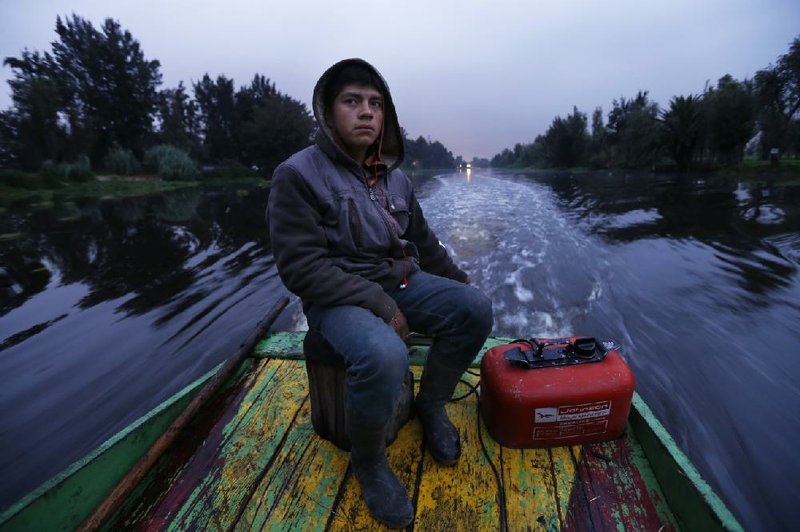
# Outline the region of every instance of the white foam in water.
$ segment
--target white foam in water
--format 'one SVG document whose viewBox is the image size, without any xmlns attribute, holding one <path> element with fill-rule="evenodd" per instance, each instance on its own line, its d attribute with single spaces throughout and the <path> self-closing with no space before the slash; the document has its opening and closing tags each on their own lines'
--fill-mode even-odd
<svg viewBox="0 0 800 532">
<path fill-rule="evenodd" d="M 429 223 L 460 266 L 468 272 L 474 284 L 482 289 L 492 298 L 495 312 L 495 334 L 521 337 L 563 335 L 575 330 L 575 320 L 585 316 L 591 303 L 602 296 L 603 268 L 598 268 L 598 250 L 589 236 L 578 233 L 557 205 L 550 189 L 532 181 L 519 181 L 508 175 L 483 173 L 476 170 L 469 182 L 465 182 L 463 173 L 438 176 L 438 188 L 420 184 L 420 201 Z"/>
</svg>

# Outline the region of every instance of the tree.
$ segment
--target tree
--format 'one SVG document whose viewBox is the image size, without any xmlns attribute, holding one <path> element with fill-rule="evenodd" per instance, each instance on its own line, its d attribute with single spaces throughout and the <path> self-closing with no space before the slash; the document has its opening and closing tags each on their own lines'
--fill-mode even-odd
<svg viewBox="0 0 800 532">
<path fill-rule="evenodd" d="M 506 147 L 502 152 L 495 155 L 491 160 L 491 166 L 498 168 L 505 167 L 509 167 L 513 165 L 515 161 L 514 153 Z"/>
<path fill-rule="evenodd" d="M 668 110 L 662 113 L 660 121 L 663 127 L 664 142 L 671 156 L 675 161 L 679 170 L 684 171 L 688 169 L 701 140 L 702 128 L 702 114 L 700 98 L 692 94 L 687 97 L 679 96 L 672 99 Z"/>
<path fill-rule="evenodd" d="M 5 158 L 26 169 L 33 170 L 38 168 L 43 160 L 61 160 L 65 150 L 65 138 L 66 133 L 60 120 L 60 89 L 53 73 L 52 58 L 47 54 L 23 50 L 21 58 L 6 58 L 4 63 L 14 70 L 14 79 L 9 81 L 14 108 L 4 114 L 4 139 L 2 151 L 6 153 Z"/>
<path fill-rule="evenodd" d="M 760 143 L 761 158 L 766 160 L 772 148 L 778 148 L 781 155 L 799 141 L 795 137 L 798 119 L 797 114 L 800 109 L 800 38 L 796 38 L 790 46 L 789 52 L 780 57 L 777 65 L 758 71 L 755 77 L 755 91 L 758 108 L 758 121 L 761 132 Z"/>
<path fill-rule="evenodd" d="M 748 141 L 752 138 L 755 127 L 755 103 L 750 83 L 746 81 L 742 82 L 737 81 L 728 74 L 719 79 L 716 88 L 707 89 L 703 97 L 703 108 L 707 127 L 708 147 L 717 160 L 723 164 L 737 164 L 743 159 L 744 149 Z"/>
<path fill-rule="evenodd" d="M 609 151 L 609 133 L 603 121 L 603 114 L 602 107 L 596 107 L 592 114 L 591 129 L 591 137 L 588 150 L 589 152 L 589 161 L 592 167 L 599 168 L 608 168 L 611 164 L 611 155 Z"/>
<path fill-rule="evenodd" d="M 239 154 L 237 148 L 238 127 L 233 80 L 220 74 L 214 82 L 207 73 L 201 80 L 194 84 L 194 93 L 199 111 L 200 121 L 200 127 L 203 139 L 203 158 L 208 161 L 216 161 L 238 159 Z"/>
<path fill-rule="evenodd" d="M 236 95 L 237 112 L 241 126 L 240 139 L 241 151 L 241 162 L 249 166 L 256 166 L 262 175 L 270 175 L 276 166 L 293 153 L 309 145 L 314 127 L 313 119 L 304 104 L 281 93 L 262 75 L 256 75 L 250 86 L 242 89 Z"/>
<path fill-rule="evenodd" d="M 452 168 L 456 166 L 456 160 L 450 151 L 439 141 L 432 141 L 420 135 L 416 140 L 409 140 L 405 135 L 405 131 L 403 131 L 403 139 L 405 147 L 405 166 L 413 170 L 439 168 Z"/>
<path fill-rule="evenodd" d="M 613 109 L 609 112 L 608 123 L 608 140 L 612 151 L 614 163 L 623 167 L 638 168 L 652 166 L 657 159 L 660 145 L 659 141 L 658 106 L 655 102 L 650 101 L 648 97 L 648 91 L 639 91 L 634 99 L 627 100 L 623 97 L 613 101 Z"/>
<path fill-rule="evenodd" d="M 0 111 L 0 168 L 8 168 L 16 165 L 16 159 L 19 148 L 17 141 L 17 136 L 13 121 L 13 114 L 9 111 Z"/>
<path fill-rule="evenodd" d="M 157 104 L 156 88 L 161 83 L 160 64 L 157 60 L 146 60 L 138 42 L 113 19 L 106 19 L 100 32 L 89 22 L 73 14 L 70 20 L 57 18 L 56 29 L 59 39 L 52 44 L 52 64 L 64 105 L 74 146 L 72 156 L 85 152 L 95 161 L 100 161 L 113 143 L 131 149 L 140 156 L 143 152 L 147 137 L 152 129 L 152 116 Z"/>
<path fill-rule="evenodd" d="M 575 167 L 583 161 L 588 143 L 587 124 L 587 118 L 585 114 L 578 111 L 577 107 L 573 107 L 573 113 L 564 119 L 558 116 L 553 120 L 544 137 L 545 156 L 550 166 L 563 167 Z"/>
<path fill-rule="evenodd" d="M 176 146 L 190 153 L 196 151 L 198 147 L 198 112 L 196 104 L 188 95 L 182 81 L 181 81 L 176 89 L 163 89 L 159 94 L 158 115 L 160 143 Z"/>
</svg>

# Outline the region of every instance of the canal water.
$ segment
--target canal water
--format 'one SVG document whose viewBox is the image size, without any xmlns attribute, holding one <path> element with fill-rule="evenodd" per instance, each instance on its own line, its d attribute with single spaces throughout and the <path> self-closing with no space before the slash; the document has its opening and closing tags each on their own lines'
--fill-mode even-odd
<svg viewBox="0 0 800 532">
<path fill-rule="evenodd" d="M 495 312 L 494 334 L 517 337 L 587 334 L 617 339 L 635 374 L 639 393 L 748 530 L 788 529 L 800 520 L 796 481 L 800 474 L 795 441 L 800 433 L 800 275 L 800 185 L 744 182 L 738 178 L 614 173 L 516 173 L 478 170 L 415 177 L 421 204 L 436 234 L 477 286 L 492 296 Z M 11 204 L 0 215 L 0 266 L 9 272 L 13 284 L 0 295 L 0 511 L 231 354 L 285 290 L 276 274 L 263 218 L 268 188 L 240 185 L 225 187 L 200 187 L 122 200 L 64 197 Z M 295 299 L 274 328 L 303 330 L 305 322 Z"/>
</svg>

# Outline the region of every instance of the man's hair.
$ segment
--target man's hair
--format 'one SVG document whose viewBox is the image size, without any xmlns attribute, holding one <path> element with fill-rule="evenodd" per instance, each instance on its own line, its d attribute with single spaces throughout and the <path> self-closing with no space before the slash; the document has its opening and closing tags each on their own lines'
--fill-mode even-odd
<svg viewBox="0 0 800 532">
<path fill-rule="evenodd" d="M 336 98 L 346 86 L 351 84 L 369 86 L 384 94 L 383 85 L 379 77 L 375 73 L 368 69 L 357 65 L 348 65 L 334 73 L 329 81 L 325 84 L 322 95 L 324 108 L 330 111 Z"/>
</svg>

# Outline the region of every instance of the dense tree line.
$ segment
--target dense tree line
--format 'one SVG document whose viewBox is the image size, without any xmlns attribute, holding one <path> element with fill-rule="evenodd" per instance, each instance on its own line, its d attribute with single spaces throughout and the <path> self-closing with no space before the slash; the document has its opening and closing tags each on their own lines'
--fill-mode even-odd
<svg viewBox="0 0 800 532">
<path fill-rule="evenodd" d="M 701 94 L 673 97 L 665 110 L 650 99 L 647 91 L 639 91 L 635 97 L 615 99 L 605 121 L 601 107 L 594 109 L 590 125 L 587 115 L 576 108 L 564 118 L 557 115 L 544 134 L 538 135 L 530 144 L 518 144 L 493 156 L 492 166 L 545 167 L 590 166 L 596 168 L 620 167 L 627 168 L 651 168 L 665 164 L 684 171 L 689 168 L 739 164 L 748 150 L 762 159 L 767 159 L 776 148 L 778 156 L 798 157 L 800 150 L 800 37 L 792 42 L 787 53 L 780 57 L 777 63 L 757 72 L 753 80 L 738 81 L 728 74 L 719 79 L 715 86 L 707 86 Z"/>
<path fill-rule="evenodd" d="M 0 168 L 57 173 L 57 177 L 90 176 L 92 170 L 126 175 L 141 172 L 157 172 L 164 177 L 181 178 L 197 174 L 200 167 L 227 173 L 258 172 L 267 177 L 278 163 L 313 140 L 314 120 L 304 104 L 278 91 L 273 81 L 258 73 L 248 84 L 237 89 L 233 79 L 220 75 L 214 78 L 207 74 L 187 88 L 181 81 L 177 87 L 161 89 L 160 61 L 147 59 L 137 41 L 113 19 L 107 19 L 99 29 L 75 14 L 69 18 L 56 20 L 57 39 L 49 52 L 23 50 L 19 57 L 6 57 L 4 63 L 14 71 L 10 83 L 13 107 L 0 112 Z M 406 138 L 407 166 L 412 169 L 455 166 L 454 157 L 441 143 L 420 137 L 414 141 Z"/>
<path fill-rule="evenodd" d="M 404 167 L 408 170 L 451 168 L 457 166 L 457 160 L 453 155 L 440 141 L 433 141 L 420 135 L 415 141 L 408 138 L 404 129 L 403 131 L 405 154 Z"/>
<path fill-rule="evenodd" d="M 164 168 L 170 168 L 169 175 L 184 177 L 197 172 L 195 161 L 207 166 L 226 166 L 238 171 L 256 168 L 267 174 L 281 160 L 310 142 L 314 122 L 305 105 L 278 91 L 273 82 L 258 73 L 249 84 L 236 90 L 233 80 L 221 75 L 213 80 L 207 73 L 191 87 L 191 96 L 182 81 L 176 88 L 158 90 L 161 83 L 160 62 L 146 59 L 137 41 L 114 20 L 108 18 L 100 29 L 75 14 L 67 19 L 56 18 L 57 40 L 52 43 L 52 51 L 41 53 L 24 50 L 20 57 L 7 57 L 4 62 L 14 71 L 14 77 L 9 83 L 12 91 L 13 107 L 0 113 L 0 166 L 32 171 L 55 164 L 73 165 L 79 160 L 93 169 L 121 173 L 133 173 L 141 170 L 141 163 L 164 175 Z"/>
</svg>

